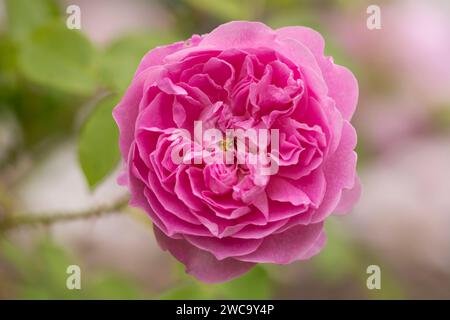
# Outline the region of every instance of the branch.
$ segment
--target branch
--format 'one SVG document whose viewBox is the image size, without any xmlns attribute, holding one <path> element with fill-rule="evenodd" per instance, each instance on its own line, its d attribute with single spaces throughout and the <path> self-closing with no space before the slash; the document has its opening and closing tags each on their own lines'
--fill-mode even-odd
<svg viewBox="0 0 450 320">
<path fill-rule="evenodd" d="M 86 218 L 96 217 L 108 214 L 118 213 L 123 209 L 127 207 L 129 198 L 127 197 L 129 196 L 121 198 L 112 204 L 107 205 L 103 205 L 85 210 L 70 212 L 54 212 L 46 214 L 42 213 L 28 213 L 12 214 L 4 216 L 2 221 L 0 219 L 0 231 L 4 231 L 22 226 L 41 225 L 49 225 L 58 222 L 68 221 Z"/>
</svg>

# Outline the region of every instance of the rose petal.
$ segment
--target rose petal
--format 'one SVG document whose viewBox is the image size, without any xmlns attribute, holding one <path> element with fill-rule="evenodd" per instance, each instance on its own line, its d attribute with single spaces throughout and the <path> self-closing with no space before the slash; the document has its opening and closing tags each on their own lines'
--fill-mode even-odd
<svg viewBox="0 0 450 320">
<path fill-rule="evenodd" d="M 265 238 L 263 242 L 256 251 L 244 256 L 237 257 L 238 260 L 242 261 L 258 263 L 267 263 L 288 264 L 294 261 L 309 258 L 308 254 L 315 244 L 318 241 L 323 229 L 323 223 L 317 223 L 304 226 L 302 225 L 295 226 L 282 233 L 277 234 L 273 234 Z"/>
<path fill-rule="evenodd" d="M 297 26 L 288 26 L 290 27 L 285 27 L 275 30 L 279 38 L 284 39 L 292 39 L 296 40 L 306 46 L 313 53 L 316 58 L 322 57 L 324 53 L 324 49 L 325 45 L 323 37 L 316 31 L 312 29 L 307 27 Z"/>
<path fill-rule="evenodd" d="M 317 222 L 322 221 L 335 210 L 341 198 L 342 190 L 352 188 L 354 184 L 356 172 L 356 162 L 357 158 L 356 154 L 353 150 L 356 145 L 356 134 L 354 129 L 349 122 L 345 121 L 343 126 L 341 142 L 337 150 L 327 161 L 324 167 L 324 171 L 327 183 L 327 189 L 321 205 L 318 209 L 313 218 L 313 222 Z"/>
<path fill-rule="evenodd" d="M 159 67 L 147 69 L 133 80 L 130 86 L 117 106 L 113 109 L 113 116 L 119 128 L 120 135 L 119 139 L 119 143 L 122 155 L 125 160 L 128 156 L 130 147 L 134 138 L 135 127 L 135 123 L 138 116 L 139 106 L 142 97 L 142 93 L 144 82 L 149 80 L 156 81 L 163 70 Z"/>
<path fill-rule="evenodd" d="M 168 237 L 161 232 L 158 228 L 154 227 L 155 236 L 159 244 L 163 250 L 167 250 L 181 262 L 186 266 L 186 272 L 192 275 L 200 280 L 208 283 L 223 282 L 231 280 L 249 271 L 254 265 L 253 263 L 242 262 L 231 258 L 229 258 L 219 261 L 211 254 L 205 251 L 201 250 L 190 244 L 185 239 L 175 239 Z"/>
<path fill-rule="evenodd" d="M 258 22 L 234 21 L 221 25 L 208 34 L 204 36 L 203 40 L 200 43 L 201 46 L 213 46 L 219 48 L 242 48 L 263 47 L 273 42 L 276 36 L 275 32 L 273 30 L 262 23 Z"/>
<path fill-rule="evenodd" d="M 358 84 L 356 79 L 350 71 L 344 67 L 335 64 L 328 58 L 324 57 L 324 46 L 325 46 L 323 38 L 319 33 L 309 28 L 303 27 L 288 27 L 275 30 L 279 38 L 286 39 L 294 39 L 308 47 L 314 55 L 319 65 L 328 87 L 328 93 L 336 102 L 338 108 L 346 120 L 350 120 L 355 110 L 358 98 Z"/>
<path fill-rule="evenodd" d="M 309 204 L 310 200 L 307 194 L 286 179 L 276 176 L 271 178 L 266 190 L 268 196 L 271 200 L 283 202 L 289 202 L 295 206 L 302 204 Z"/>
<path fill-rule="evenodd" d="M 350 189 L 344 189 L 342 193 L 340 201 L 337 206 L 334 212 L 334 214 L 339 215 L 349 213 L 353 208 L 353 207 L 359 199 L 361 195 L 362 190 L 361 189 L 361 185 L 360 180 L 358 176 L 355 177 L 355 182 L 354 186 Z"/>
<path fill-rule="evenodd" d="M 248 254 L 255 251 L 260 245 L 264 241 L 261 239 L 238 239 L 230 237 L 226 237 L 220 239 L 212 237 L 201 237 L 187 235 L 183 237 L 190 243 L 200 249 L 205 250 L 213 254 L 218 260 L 222 260 L 226 258 L 239 256 Z"/>
<path fill-rule="evenodd" d="M 321 63 L 322 72 L 328 87 L 328 95 L 336 101 L 336 106 L 340 111 L 344 119 L 350 121 L 357 105 L 359 91 L 358 87 L 358 83 L 354 75 L 345 67 L 333 64 L 330 60 L 325 62 Z"/>
</svg>

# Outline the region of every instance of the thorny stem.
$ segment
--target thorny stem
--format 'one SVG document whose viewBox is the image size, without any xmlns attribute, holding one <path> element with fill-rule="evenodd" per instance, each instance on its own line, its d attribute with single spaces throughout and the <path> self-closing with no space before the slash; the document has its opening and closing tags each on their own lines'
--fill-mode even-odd
<svg viewBox="0 0 450 320">
<path fill-rule="evenodd" d="M 8 214 L 1 217 L 0 215 L 0 232 L 22 226 L 41 225 L 49 225 L 58 222 L 68 221 L 86 218 L 96 217 L 108 214 L 118 213 L 123 209 L 127 207 L 129 198 L 128 196 L 119 199 L 113 203 L 99 206 L 85 210 L 70 212 L 33 213 L 28 213 Z"/>
</svg>

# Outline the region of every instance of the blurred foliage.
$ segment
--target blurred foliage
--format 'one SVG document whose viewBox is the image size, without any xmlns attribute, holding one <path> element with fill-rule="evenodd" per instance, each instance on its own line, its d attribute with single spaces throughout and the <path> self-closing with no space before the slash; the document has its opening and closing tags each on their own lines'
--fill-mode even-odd
<svg viewBox="0 0 450 320">
<path fill-rule="evenodd" d="M 79 259 L 70 256 L 60 247 L 54 243 L 50 237 L 46 236 L 37 241 L 36 246 L 30 250 L 26 250 L 6 240 L 0 241 L 0 268 L 2 264 L 14 269 L 15 294 L 14 298 L 23 299 L 140 299 L 151 297 L 143 291 L 136 282 L 116 272 L 104 270 L 96 272 L 85 272 L 85 268 L 81 264 L 81 289 L 70 290 L 65 286 L 68 277 L 67 268 L 72 265 L 79 265 Z M 2 281 L 13 280 L 11 278 Z"/>
<path fill-rule="evenodd" d="M 220 0 L 185 0 L 187 4 L 191 6 L 196 10 L 203 12 L 207 14 L 225 21 L 228 20 L 250 20 L 255 17 L 253 17 L 253 13 L 256 12 L 256 8 L 261 5 L 262 1 L 260 0 L 256 0 L 251 2 L 247 2 L 239 0 L 230 0 L 226 1 Z"/>
<path fill-rule="evenodd" d="M 0 88 L 0 101 L 4 101 L 9 98 L 8 94 L 14 89 L 17 81 L 17 76 L 15 71 L 16 61 L 16 49 L 12 40 L 4 35 L 0 35 Z"/>
<path fill-rule="evenodd" d="M 159 297 L 146 293 L 137 282 L 118 273 L 106 270 L 88 271 L 81 264 L 81 290 L 67 290 L 66 282 L 69 275 L 66 271 L 69 265 L 79 265 L 79 260 L 69 255 L 48 236 L 40 239 L 33 248 L 27 250 L 6 240 L 0 241 L 0 270 L 3 265 L 5 269 L 14 268 L 13 276 L 3 280 L 2 287 L 6 288 L 10 286 L 7 282 L 14 281 L 15 298 L 24 299 L 148 299 L 152 298 L 171 299 L 267 299 L 272 297 L 272 285 L 267 272 L 263 267 L 258 266 L 241 278 L 222 284 L 207 285 L 191 279 L 184 275 L 179 276 L 179 281 L 186 284 L 176 289 L 170 289 Z M 1 289 L 0 294 L 4 294 Z"/>
<path fill-rule="evenodd" d="M 440 106 L 435 107 L 431 115 L 431 119 L 436 128 L 437 129 L 441 130 L 450 131 L 450 104 L 446 105 Z"/>
<path fill-rule="evenodd" d="M 319 273 L 321 277 L 325 277 L 327 282 L 334 283 L 349 275 L 353 274 L 361 269 L 361 262 L 357 254 L 356 247 L 355 249 L 351 242 L 341 234 L 339 229 L 333 221 L 328 221 L 326 225 L 327 243 L 321 254 L 314 258 L 314 261 L 317 273 Z"/>
<path fill-rule="evenodd" d="M 256 266 L 251 271 L 239 278 L 222 284 L 205 284 L 195 280 L 190 279 L 183 281 L 187 283 L 177 288 L 171 289 L 159 297 L 162 299 L 172 300 L 183 299 L 190 299 L 194 300 L 201 299 L 269 299 L 273 297 L 273 285 L 267 271 L 261 266 Z M 179 275 L 179 278 L 184 279 L 188 278 L 187 277 L 182 270 Z"/>
<path fill-rule="evenodd" d="M 368 298 L 379 299 L 402 299 L 406 298 L 404 293 L 402 284 L 398 282 L 390 271 L 389 266 L 384 265 L 380 259 L 373 255 L 369 254 L 367 248 L 358 247 L 358 242 L 353 240 L 344 234 L 345 228 L 333 219 L 329 219 L 326 224 L 327 244 L 320 254 L 313 258 L 312 262 L 318 279 L 330 287 L 344 285 L 349 280 L 359 284 L 359 291 Z M 381 290 L 368 290 L 366 286 L 366 281 L 369 276 L 366 272 L 366 268 L 371 265 L 379 265 L 382 271 L 381 282 Z"/>
<path fill-rule="evenodd" d="M 0 35 L 0 108 L 10 110 L 21 129 L 21 140 L 15 141 L 15 149 L 10 152 L 34 152 L 40 149 L 34 147 L 56 137 L 66 136 L 70 134 L 74 119 L 84 100 L 82 96 L 94 92 L 96 84 L 92 71 L 93 65 L 94 49 L 85 36 L 78 32 L 69 30 L 64 25 L 62 13 L 56 1 L 46 0 L 27 1 L 23 0 L 6 0 L 7 24 L 6 32 Z"/>
<path fill-rule="evenodd" d="M 9 33 L 11 37 L 19 41 L 27 42 L 26 41 L 30 33 L 34 32 L 38 27 L 59 16 L 60 12 L 55 0 L 39 0 L 35 1 L 23 0 L 6 0 L 6 4 Z"/>
</svg>

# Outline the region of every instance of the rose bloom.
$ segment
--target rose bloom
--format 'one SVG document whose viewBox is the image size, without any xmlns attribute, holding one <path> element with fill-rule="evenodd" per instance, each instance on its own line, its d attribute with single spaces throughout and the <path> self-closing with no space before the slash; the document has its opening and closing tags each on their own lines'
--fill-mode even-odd
<svg viewBox="0 0 450 320">
<path fill-rule="evenodd" d="M 246 272 L 257 263 L 287 264 L 294 261 L 308 259 L 319 252 L 325 244 L 324 221 L 333 212 L 348 212 L 359 197 L 360 190 L 356 172 L 356 132 L 349 122 L 356 107 L 358 94 L 357 80 L 346 68 L 334 64 L 332 58 L 324 56 L 324 41 L 319 33 L 304 27 L 289 27 L 273 30 L 259 22 L 229 22 L 202 36 L 194 35 L 190 40 L 152 49 L 142 60 L 130 86 L 113 113 L 120 130 L 120 147 L 124 162 L 124 173 L 118 181 L 127 185 L 131 193 L 130 205 L 142 208 L 152 219 L 157 242 L 186 266 L 186 271 L 204 282 L 227 281 Z M 172 156 L 187 140 L 174 138 L 174 133 L 184 128 L 191 134 L 193 146 L 199 142 L 194 133 L 194 121 L 201 121 L 204 126 L 224 132 L 228 129 L 279 129 L 279 155 L 274 158 L 278 165 L 277 173 L 265 176 L 260 165 L 247 162 L 230 164 L 221 162 L 176 162 Z M 235 148 L 234 144 L 224 140 L 224 149 Z M 270 140 L 266 146 L 270 157 Z M 187 154 L 195 159 L 195 152 Z"/>
</svg>

